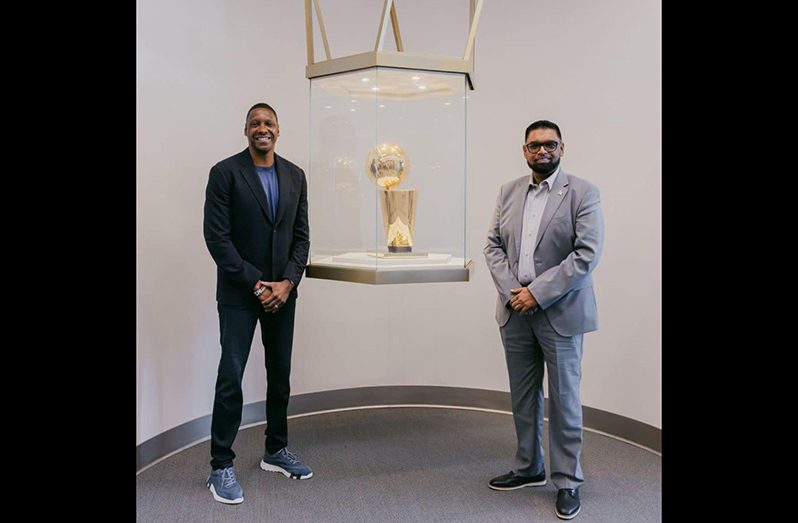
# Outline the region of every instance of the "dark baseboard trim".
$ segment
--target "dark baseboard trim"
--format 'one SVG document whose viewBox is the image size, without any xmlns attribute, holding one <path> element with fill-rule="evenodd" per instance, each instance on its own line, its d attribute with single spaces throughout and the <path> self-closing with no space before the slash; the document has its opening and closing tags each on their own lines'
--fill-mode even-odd
<svg viewBox="0 0 798 523">
<path fill-rule="evenodd" d="M 288 408 L 288 417 L 336 410 L 397 405 L 442 406 L 511 412 L 511 401 L 509 392 L 478 389 L 437 386 L 379 386 L 325 391 L 292 396 Z M 137 473 L 164 457 L 209 438 L 211 415 L 206 415 L 168 430 L 148 440 L 137 446 Z M 622 439 L 661 454 L 661 429 L 636 420 L 583 405 L 583 423 L 586 430 L 593 430 Z M 265 422 L 265 400 L 244 405 L 241 426 Z M 545 416 L 548 417 L 548 398 L 545 407 Z"/>
</svg>

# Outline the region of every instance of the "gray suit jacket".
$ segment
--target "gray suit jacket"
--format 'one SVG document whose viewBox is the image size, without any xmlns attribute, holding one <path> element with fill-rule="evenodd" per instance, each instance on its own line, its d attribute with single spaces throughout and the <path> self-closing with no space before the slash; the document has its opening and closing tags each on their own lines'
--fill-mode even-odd
<svg viewBox="0 0 798 523">
<path fill-rule="evenodd" d="M 534 255 L 536 277 L 528 288 L 540 306 L 534 314 L 544 313 L 555 331 L 562 336 L 572 336 L 598 329 L 597 310 L 591 273 L 599 261 L 603 243 L 603 221 L 598 187 L 583 179 L 568 174 L 561 170 L 552 188 L 542 217 Z M 496 320 L 500 327 L 505 325 L 513 312 L 507 305 L 511 297 L 510 289 L 521 287 L 518 278 L 518 266 L 521 241 L 523 212 L 530 176 L 526 175 L 503 185 L 499 193 L 486 244 L 483 250 L 491 275 L 499 294 L 496 306 Z"/>
</svg>

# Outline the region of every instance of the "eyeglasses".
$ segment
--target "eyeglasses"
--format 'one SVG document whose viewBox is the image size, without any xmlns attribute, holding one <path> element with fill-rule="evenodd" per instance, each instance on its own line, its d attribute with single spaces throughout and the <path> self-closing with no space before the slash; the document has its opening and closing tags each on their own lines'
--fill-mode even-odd
<svg viewBox="0 0 798 523">
<path fill-rule="evenodd" d="M 550 153 L 555 151 L 559 145 L 559 142 L 555 141 L 548 141 L 546 142 L 530 142 L 524 145 L 530 153 L 535 153 L 539 151 L 543 147 L 545 151 Z"/>
</svg>

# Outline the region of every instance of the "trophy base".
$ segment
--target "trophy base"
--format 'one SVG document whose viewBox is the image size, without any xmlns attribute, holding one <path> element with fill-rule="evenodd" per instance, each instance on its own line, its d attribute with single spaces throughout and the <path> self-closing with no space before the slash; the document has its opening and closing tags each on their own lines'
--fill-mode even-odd
<svg viewBox="0 0 798 523">
<path fill-rule="evenodd" d="M 393 253 L 408 253 L 412 252 L 412 247 L 410 246 L 388 246 L 388 252 Z"/>
</svg>

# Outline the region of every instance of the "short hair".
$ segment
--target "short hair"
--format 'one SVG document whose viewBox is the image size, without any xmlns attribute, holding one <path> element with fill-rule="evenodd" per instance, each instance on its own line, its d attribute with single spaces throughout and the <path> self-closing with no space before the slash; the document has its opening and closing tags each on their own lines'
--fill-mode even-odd
<svg viewBox="0 0 798 523">
<path fill-rule="evenodd" d="M 261 108 L 269 110 L 275 115 L 275 119 L 278 119 L 277 114 L 277 113 L 269 104 L 262 102 L 254 104 L 247 112 L 246 115 L 245 122 L 249 120 L 248 119 L 252 110 L 259 108 Z"/>
<path fill-rule="evenodd" d="M 538 120 L 529 125 L 526 129 L 524 136 L 525 141 L 531 131 L 536 129 L 543 128 L 555 130 L 560 140 L 562 140 L 562 135 L 560 129 L 558 125 L 550 121 L 546 120 Z"/>
</svg>

